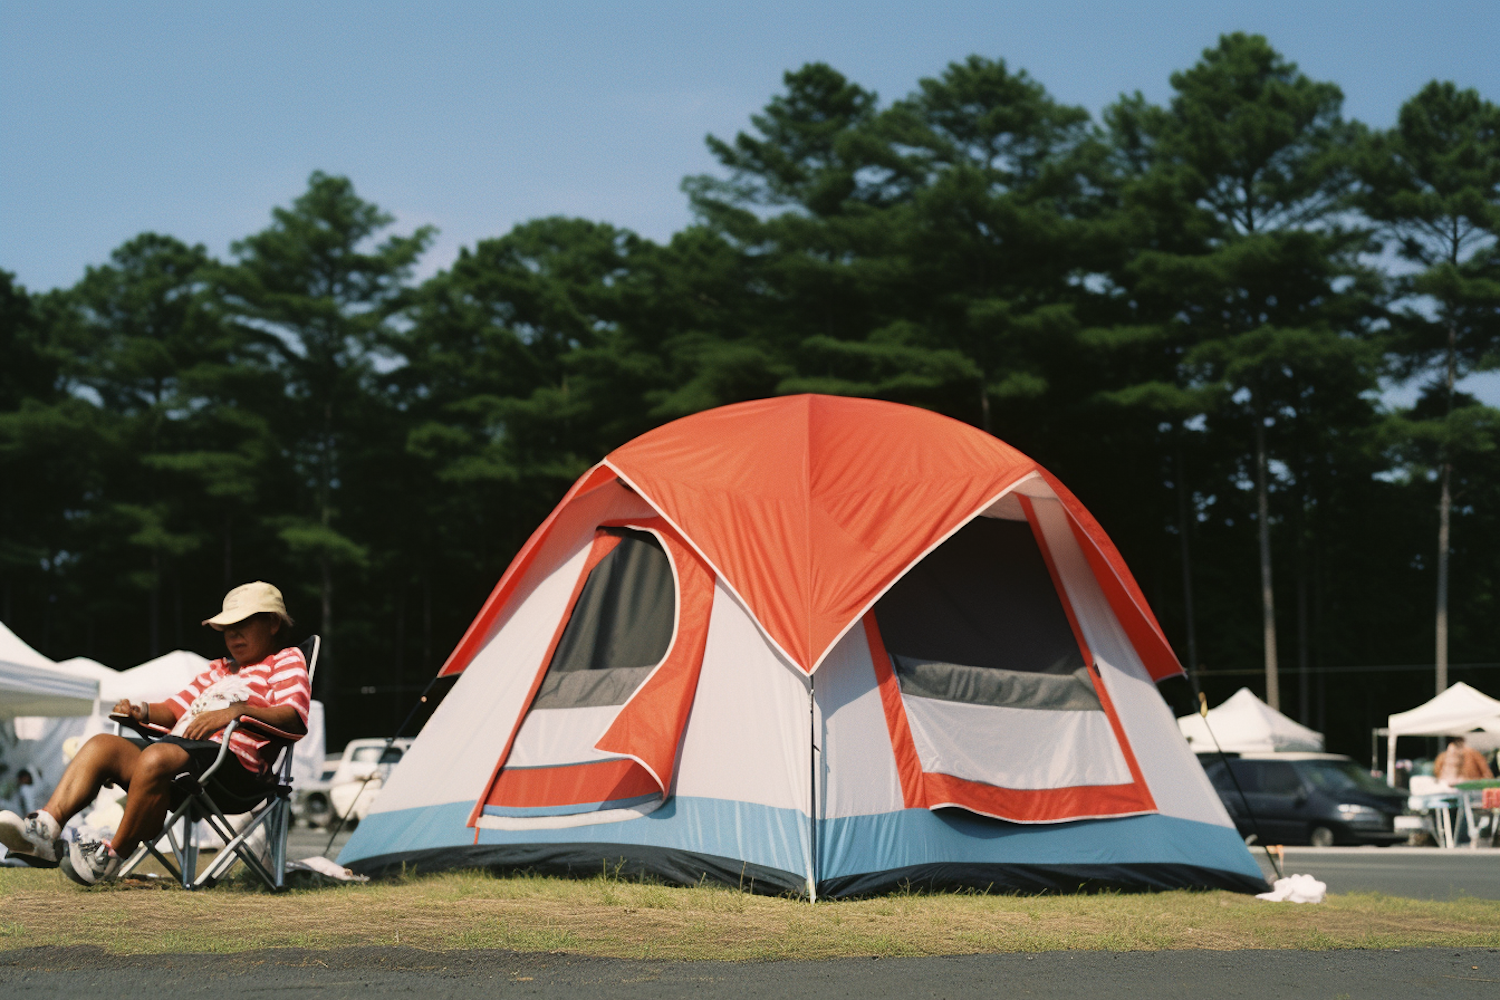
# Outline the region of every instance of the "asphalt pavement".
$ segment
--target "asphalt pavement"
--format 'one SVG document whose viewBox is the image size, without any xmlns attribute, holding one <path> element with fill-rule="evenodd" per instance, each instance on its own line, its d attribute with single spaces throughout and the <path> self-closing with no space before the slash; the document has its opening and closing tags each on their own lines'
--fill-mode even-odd
<svg viewBox="0 0 1500 1000">
<path fill-rule="evenodd" d="M 1307 873 L 1326 883 L 1331 893 L 1372 892 L 1425 900 L 1449 900 L 1466 896 L 1500 901 L 1500 849 L 1451 849 L 1394 847 L 1301 848 L 1287 847 L 1283 864 L 1285 874 Z M 1276 878 L 1263 849 L 1251 849 L 1268 881 Z"/>
<path fill-rule="evenodd" d="M 351 837 L 353 831 L 346 828 L 338 832 L 330 848 L 329 844 L 332 831 L 323 829 L 310 829 L 297 824 L 289 831 L 287 859 L 298 860 L 317 855 L 325 856 L 331 859 L 336 859 L 338 853 Z"/>
<path fill-rule="evenodd" d="M 501 996 L 539 996 L 570 1000 L 701 997 L 909 1000 L 928 997 L 1041 998 L 1148 997 L 1152 1000 L 1323 997 L 1468 1000 L 1500 993 L 1500 949 L 1298 952 L 1264 951 L 1079 952 L 900 959 L 850 959 L 815 962 L 703 963 L 655 962 L 482 951 L 435 954 L 408 949 L 285 950 L 228 955 L 173 955 L 118 959 L 90 947 L 0 953 L 0 994 L 28 1000 L 98 996 L 121 1000 L 262 995 L 287 990 L 307 999 L 419 997 L 462 999 Z"/>
</svg>

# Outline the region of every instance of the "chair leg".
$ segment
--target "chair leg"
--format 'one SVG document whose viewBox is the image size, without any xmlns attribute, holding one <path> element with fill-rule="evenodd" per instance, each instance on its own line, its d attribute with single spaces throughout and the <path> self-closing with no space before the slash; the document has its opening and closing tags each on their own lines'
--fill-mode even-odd
<svg viewBox="0 0 1500 1000">
<path fill-rule="evenodd" d="M 195 887 L 205 887 L 226 875 L 236 861 L 242 861 L 273 891 L 283 888 L 280 869 L 276 862 L 276 851 L 273 839 L 271 854 L 272 868 L 277 869 L 274 874 L 248 844 L 250 838 L 260 827 L 265 827 L 268 839 L 275 837 L 278 821 L 282 813 L 289 808 L 285 800 L 277 800 L 258 815 L 240 832 L 229 837 L 223 850 L 195 882 Z M 218 819 L 232 831 L 226 816 L 218 811 Z"/>
<path fill-rule="evenodd" d="M 148 856 L 154 856 L 174 880 L 187 886 L 191 879 L 186 880 L 182 868 L 184 853 L 173 832 L 178 823 L 184 821 L 184 816 L 190 811 L 191 802 L 185 802 L 165 818 L 161 832 L 153 838 L 143 840 L 122 866 L 117 877 L 129 876 Z M 161 842 L 165 840 L 178 864 L 174 864 L 161 851 Z"/>
<path fill-rule="evenodd" d="M 184 840 L 184 859 L 182 867 L 184 886 L 190 886 L 195 880 L 197 867 L 199 848 L 198 823 L 190 815 L 184 818 L 185 825 Z"/>
</svg>

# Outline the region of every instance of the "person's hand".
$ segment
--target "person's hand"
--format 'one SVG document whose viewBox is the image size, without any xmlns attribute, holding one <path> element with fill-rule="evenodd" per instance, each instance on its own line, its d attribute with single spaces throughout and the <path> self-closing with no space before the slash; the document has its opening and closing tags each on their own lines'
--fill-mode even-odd
<svg viewBox="0 0 1500 1000">
<path fill-rule="evenodd" d="M 231 722 L 237 719 L 242 712 L 232 706 L 230 708 L 202 713 L 193 717 L 188 724 L 182 734 L 184 738 L 191 740 L 207 740 L 214 734 L 225 728 Z"/>
<path fill-rule="evenodd" d="M 148 715 L 149 711 L 148 706 L 143 712 L 143 706 L 134 704 L 128 699 L 121 699 L 112 710 L 112 714 L 128 717 L 144 723 L 149 721 Z"/>
</svg>

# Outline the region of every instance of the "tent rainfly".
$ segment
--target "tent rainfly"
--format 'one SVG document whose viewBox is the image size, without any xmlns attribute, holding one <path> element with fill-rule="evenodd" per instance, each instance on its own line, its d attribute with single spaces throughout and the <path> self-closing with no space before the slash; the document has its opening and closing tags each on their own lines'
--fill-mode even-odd
<svg viewBox="0 0 1500 1000">
<path fill-rule="evenodd" d="M 1387 717 L 1388 761 L 1395 761 L 1396 739 L 1401 736 L 1466 736 L 1478 749 L 1485 750 L 1500 746 L 1500 700 L 1491 697 L 1463 682 L 1457 682 L 1429 701 L 1413 709 Z M 1394 781 L 1394 765 L 1386 768 Z"/>
<path fill-rule="evenodd" d="M 459 866 L 594 874 L 603 864 L 686 884 L 709 880 L 814 898 L 882 891 L 906 884 L 1022 891 L 1207 886 L 1259 892 L 1264 881 L 1154 684 L 1182 670 L 1119 553 L 1085 507 L 1040 465 L 988 434 L 928 411 L 872 400 L 802 395 L 733 405 L 681 419 L 625 444 L 584 475 L 520 550 L 441 671 L 457 678 L 338 859 L 358 871 Z"/>
<path fill-rule="evenodd" d="M 1209 709 L 1207 721 L 1198 713 L 1178 718 L 1178 727 L 1196 754 L 1220 749 L 1226 752 L 1249 753 L 1285 751 L 1323 751 L 1324 739 L 1322 734 L 1298 723 L 1266 704 L 1247 688 L 1242 688 L 1216 708 Z"/>
<path fill-rule="evenodd" d="M 61 668 L 20 639 L 4 624 L 0 622 L 0 718 L 9 719 L 27 716 L 85 716 L 94 713 L 99 694 L 99 681 L 82 673 Z"/>
</svg>

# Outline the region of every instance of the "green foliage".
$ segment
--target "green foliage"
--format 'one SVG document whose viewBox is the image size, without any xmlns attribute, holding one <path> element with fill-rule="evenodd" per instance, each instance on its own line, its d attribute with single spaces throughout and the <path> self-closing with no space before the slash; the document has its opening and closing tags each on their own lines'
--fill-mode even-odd
<svg viewBox="0 0 1500 1000">
<path fill-rule="evenodd" d="M 1425 379 L 1450 356 L 1460 376 L 1500 358 L 1500 115 L 1477 94 L 1434 82 L 1410 100 L 1388 133 L 1343 120 L 1338 87 L 1309 79 L 1258 36 L 1230 34 L 1176 75 L 1165 105 L 1126 95 L 1096 121 L 1005 61 L 970 55 L 888 103 L 824 63 L 798 68 L 734 139 L 707 139 L 720 169 L 682 182 L 696 221 L 662 245 L 601 221 L 542 217 L 461 250 L 452 265 L 419 282 L 412 275 L 433 231 L 402 233 L 345 178 L 314 172 L 305 191 L 220 260 L 165 235 L 141 234 L 65 291 L 31 295 L 0 271 L 0 616 L 50 655 L 85 653 L 125 666 L 174 644 L 213 652 L 213 637 L 190 627 L 230 584 L 263 577 L 284 587 L 301 625 L 329 639 L 319 680 L 335 739 L 394 728 L 520 546 L 577 476 L 621 443 L 670 419 L 727 403 L 798 391 L 872 396 L 926 407 L 986 429 L 1040 458 L 1078 493 L 1111 531 L 1180 651 L 1195 620 L 1204 683 L 1215 700 L 1246 682 L 1261 661 L 1254 472 L 1263 453 L 1284 668 L 1427 660 L 1431 633 L 1433 475 L 1446 462 L 1455 470 L 1454 660 L 1494 661 L 1500 589 L 1500 420 L 1492 409 L 1430 387 L 1408 412 L 1379 406 L 1380 379 Z M 1285 708 L 1331 733 L 1334 747 L 1362 753 L 1369 725 L 1427 689 L 1419 673 L 1355 679 L 1336 673 L 1288 694 Z"/>
</svg>

